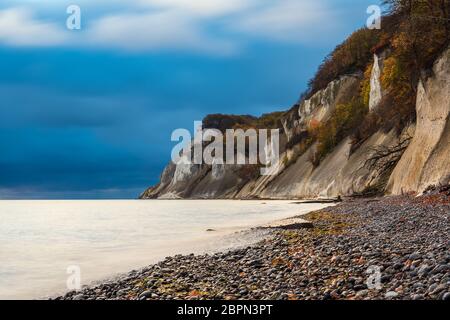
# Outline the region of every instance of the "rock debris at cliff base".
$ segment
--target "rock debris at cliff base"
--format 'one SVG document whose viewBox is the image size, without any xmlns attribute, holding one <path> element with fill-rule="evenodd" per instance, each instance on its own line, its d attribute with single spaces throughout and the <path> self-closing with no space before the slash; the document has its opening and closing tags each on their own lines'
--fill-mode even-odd
<svg viewBox="0 0 450 320">
<path fill-rule="evenodd" d="M 314 229 L 304 229 L 293 231 L 274 231 L 267 239 L 252 247 L 219 254 L 197 256 L 191 255 L 170 257 L 159 263 L 138 271 L 134 271 L 113 282 L 101 284 L 78 292 L 72 292 L 56 299 L 114 299 L 293 299 L 411 299 L 416 300 L 429 299 L 448 300 L 450 296 L 450 222 L 450 199 L 448 191 L 434 191 L 420 198 L 398 197 L 353 200 L 345 202 L 337 206 L 309 214 L 307 218 L 314 223 Z M 380 290 L 367 288 L 368 268 L 379 268 Z"/>
</svg>

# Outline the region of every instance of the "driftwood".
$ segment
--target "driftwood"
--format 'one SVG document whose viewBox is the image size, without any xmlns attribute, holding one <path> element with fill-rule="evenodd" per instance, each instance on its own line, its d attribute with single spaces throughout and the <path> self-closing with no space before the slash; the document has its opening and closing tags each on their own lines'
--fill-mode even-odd
<svg viewBox="0 0 450 320">
<path fill-rule="evenodd" d="M 386 146 L 382 145 L 371 148 L 370 153 L 371 155 L 358 170 L 366 169 L 367 170 L 374 173 L 371 178 L 366 189 L 360 193 L 353 194 L 356 197 L 361 197 L 374 196 L 383 194 L 387 182 L 391 173 L 399 161 L 412 139 L 411 135 L 404 135 L 403 137 L 399 138 L 398 143 L 392 146 Z M 374 180 L 378 183 L 373 184 Z"/>
<path fill-rule="evenodd" d="M 399 141 L 396 145 L 392 146 L 384 146 L 382 145 L 372 148 L 372 156 L 365 161 L 363 167 L 370 171 L 374 171 L 378 173 L 378 176 L 383 176 L 391 173 L 394 168 L 409 145 L 409 144 L 413 137 L 407 135 L 399 139 Z"/>
</svg>

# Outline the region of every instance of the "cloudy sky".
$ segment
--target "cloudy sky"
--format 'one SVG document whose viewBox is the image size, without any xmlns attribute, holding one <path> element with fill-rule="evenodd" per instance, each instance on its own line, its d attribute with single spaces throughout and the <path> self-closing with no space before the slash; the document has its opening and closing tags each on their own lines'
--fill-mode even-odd
<svg viewBox="0 0 450 320">
<path fill-rule="evenodd" d="M 296 101 L 324 57 L 354 30 L 364 25 L 368 15 L 365 9 L 379 0 L 83 0 L 1 0 L 0 5 L 0 198 L 134 198 L 148 186 L 157 182 L 160 172 L 170 158 L 170 151 L 174 144 L 170 140 L 171 132 L 177 128 L 192 128 L 194 120 L 199 120 L 209 113 L 259 114 L 289 108 Z M 81 30 L 66 29 L 67 7 L 73 3 L 81 7 Z"/>
</svg>

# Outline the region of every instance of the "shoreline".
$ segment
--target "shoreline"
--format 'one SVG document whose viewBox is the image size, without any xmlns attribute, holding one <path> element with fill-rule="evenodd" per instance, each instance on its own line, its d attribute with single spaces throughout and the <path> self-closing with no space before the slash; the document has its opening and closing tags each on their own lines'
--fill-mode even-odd
<svg viewBox="0 0 450 320">
<path fill-rule="evenodd" d="M 450 300 L 450 256 L 449 252 L 450 234 L 450 208 L 449 193 L 435 192 L 416 198 L 405 196 L 347 200 L 337 205 L 307 214 L 305 218 L 312 223 L 313 227 L 288 230 L 274 228 L 265 239 L 254 245 L 221 253 L 198 255 L 176 255 L 142 269 L 132 271 L 111 281 L 97 284 L 53 299 L 59 300 L 140 300 L 177 299 L 181 300 L 214 299 L 236 300 L 263 299 L 317 300 L 330 299 L 410 299 L 414 300 L 431 299 Z M 375 279 L 374 288 L 369 281 L 371 270 L 376 270 Z"/>
</svg>

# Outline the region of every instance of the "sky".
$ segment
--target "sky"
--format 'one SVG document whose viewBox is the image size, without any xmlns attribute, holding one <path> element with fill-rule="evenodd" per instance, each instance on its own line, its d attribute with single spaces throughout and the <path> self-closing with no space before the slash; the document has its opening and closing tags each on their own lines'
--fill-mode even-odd
<svg viewBox="0 0 450 320">
<path fill-rule="evenodd" d="M 193 123 L 212 113 L 248 114 L 257 116 L 267 112 L 287 110 L 296 102 L 324 58 L 353 31 L 365 25 L 368 5 L 380 3 L 376 0 L 99 0 L 1 0 L 0 5 L 0 199 L 115 199 L 136 198 L 145 188 L 158 182 L 160 173 L 169 160 L 174 143 L 170 140 L 172 131 L 178 128 L 193 129 Z M 77 5 L 81 11 L 81 29 L 69 30 L 66 24 L 69 5 Z"/>
</svg>

